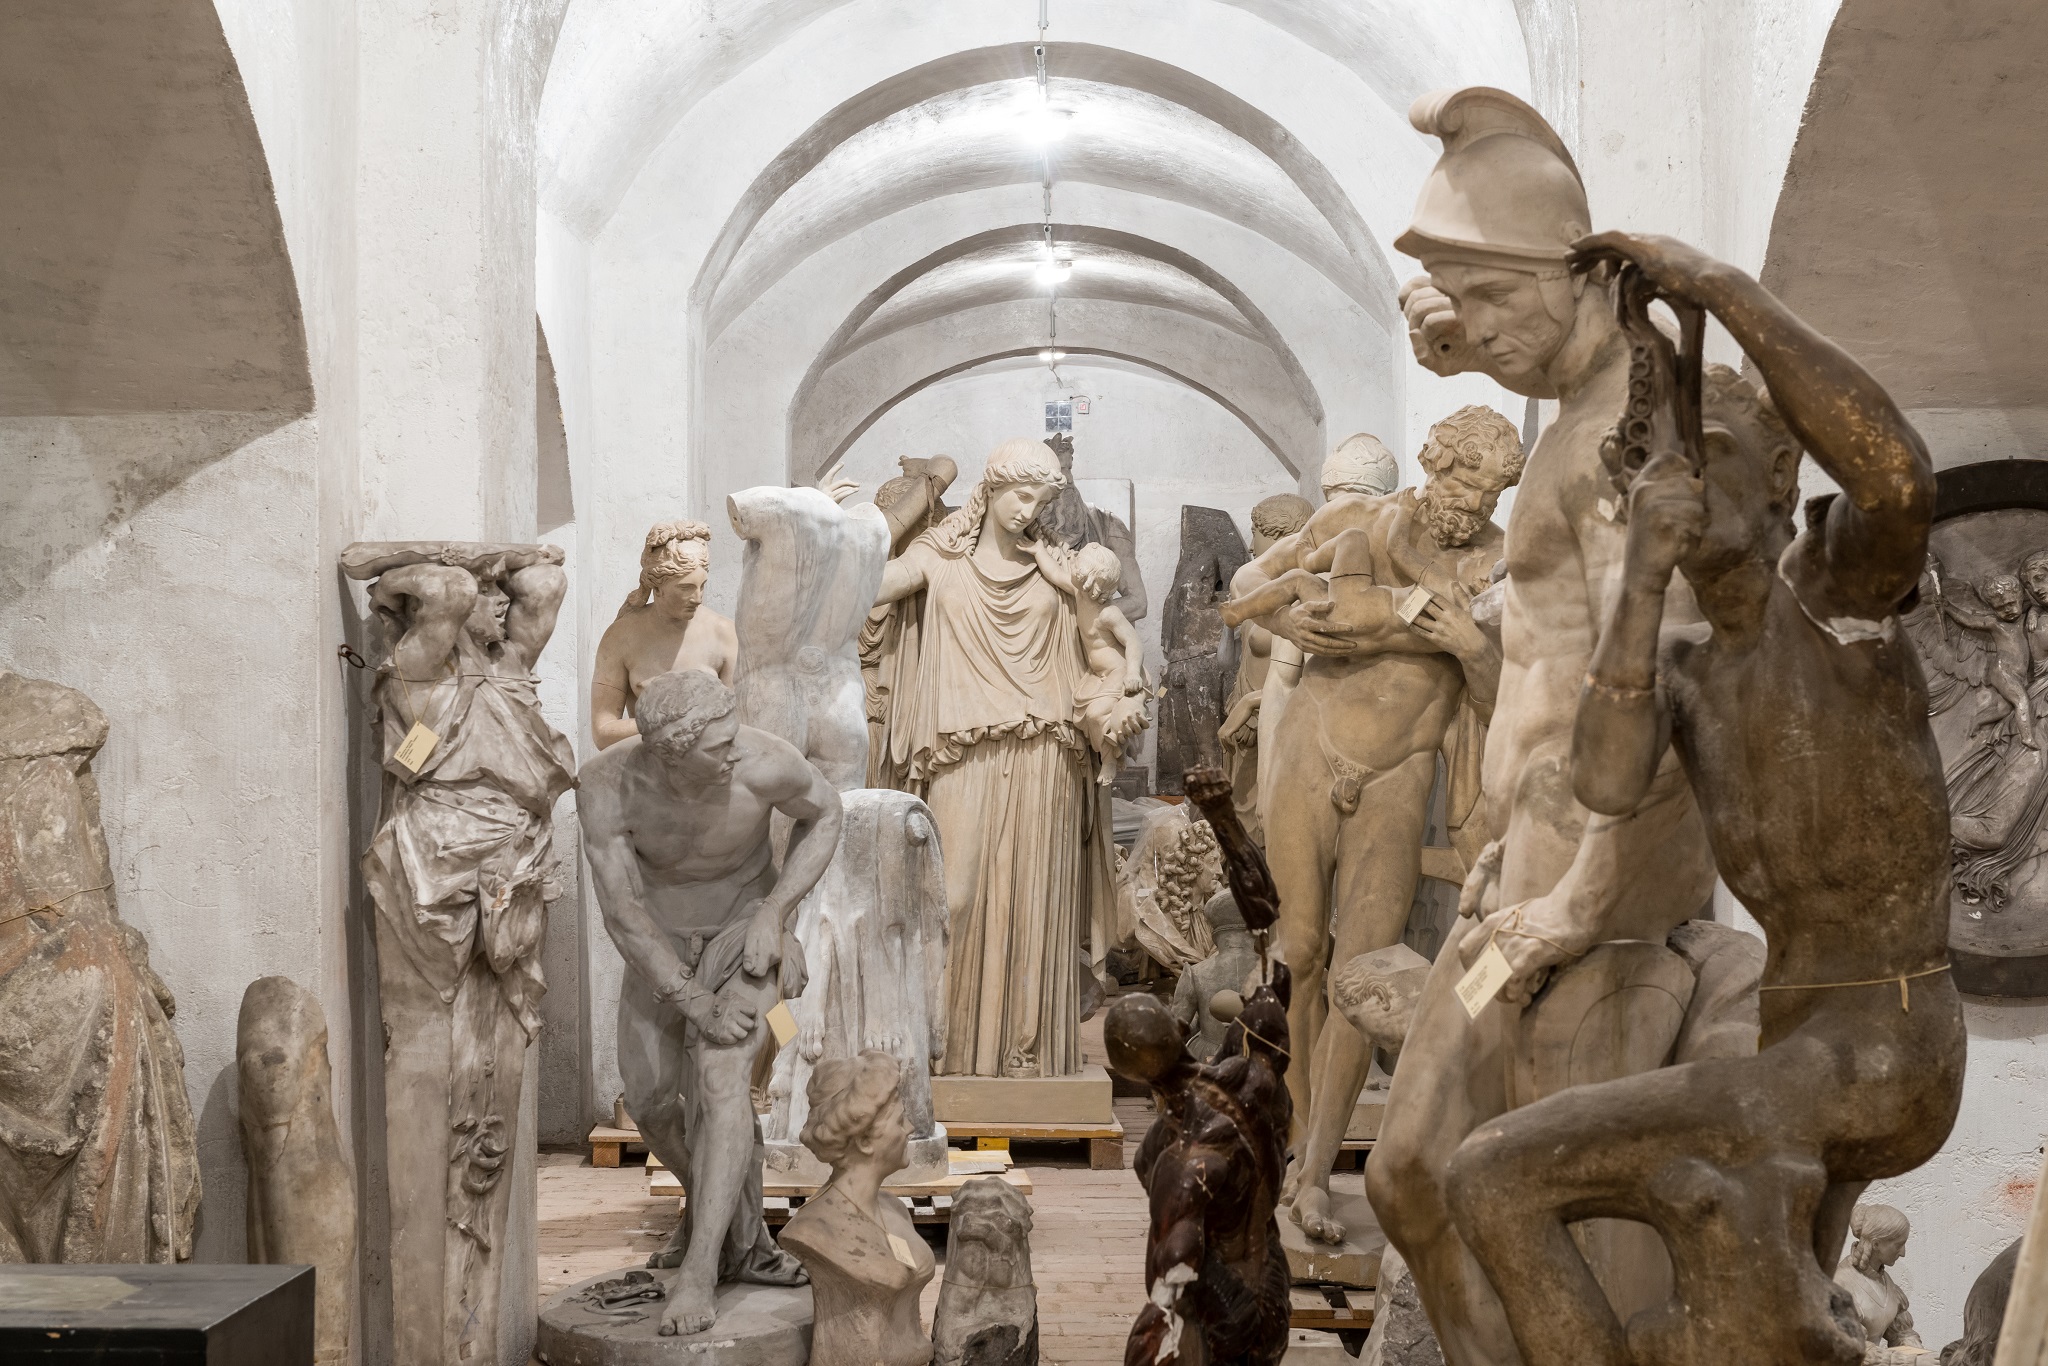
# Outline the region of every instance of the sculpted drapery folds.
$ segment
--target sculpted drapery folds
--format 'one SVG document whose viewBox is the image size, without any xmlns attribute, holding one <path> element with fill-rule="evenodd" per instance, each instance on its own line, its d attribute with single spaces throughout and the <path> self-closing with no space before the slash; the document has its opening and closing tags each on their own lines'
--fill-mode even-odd
<svg viewBox="0 0 2048 1366">
<path fill-rule="evenodd" d="M 1107 952 L 1114 912 L 1107 804 L 1096 797 L 1093 766 L 1075 700 L 1088 675 L 1074 604 L 1041 574 L 1026 528 L 1064 481 L 1056 458 L 1042 442 L 1021 438 L 998 447 L 964 506 L 915 541 L 886 568 L 879 603 L 923 594 L 914 663 L 900 654 L 883 743 L 903 787 L 924 797 L 937 821 L 944 858 L 950 923 L 945 1052 L 939 1072 L 986 1076 L 1062 1076 L 1078 1071 L 1081 975 Z"/>
<path fill-rule="evenodd" d="M 127 1263 L 182 1261 L 190 1257 L 200 1186 L 194 1125 L 186 1098 L 182 1050 L 171 1023 L 175 999 L 149 965 L 147 941 L 118 915 L 92 760 L 107 739 L 108 721 L 90 699 L 71 688 L 0 669 L 0 1038 L 8 1041 L 0 1054 L 0 1262 Z"/>
<path fill-rule="evenodd" d="M 541 715 L 532 672 L 567 591 L 560 550 L 552 546 L 418 542 L 354 544 L 342 553 L 343 572 L 370 583 L 369 600 L 391 637 L 390 657 L 375 679 L 384 794 L 378 827 L 363 860 L 364 877 L 375 905 L 381 1010 L 387 1041 L 385 1075 L 396 1357 L 402 1364 L 494 1356 L 501 1285 L 510 1268 L 502 1255 L 525 1050 L 539 1031 L 540 955 L 548 901 L 559 896 L 551 841 L 553 803 L 574 785 L 572 747 Z"/>
</svg>

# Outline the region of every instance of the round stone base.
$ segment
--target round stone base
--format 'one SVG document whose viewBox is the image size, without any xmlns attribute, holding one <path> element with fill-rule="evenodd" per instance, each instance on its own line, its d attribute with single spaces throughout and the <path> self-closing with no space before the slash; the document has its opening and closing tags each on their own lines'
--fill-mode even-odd
<svg viewBox="0 0 2048 1366">
<path fill-rule="evenodd" d="M 937 1182 L 950 1174 L 947 1133 L 943 1125 L 937 1125 L 932 1137 L 910 1139 L 907 1145 L 908 1166 L 890 1176 L 884 1185 L 902 1186 Z M 822 1187 L 830 1178 L 830 1169 L 800 1144 L 770 1141 L 766 1144 L 765 1175 L 770 1184 L 781 1182 Z"/>
<path fill-rule="evenodd" d="M 667 1306 L 664 1300 L 635 1305 L 640 1317 L 615 1317 L 597 1312 L 577 1295 L 591 1285 L 637 1268 L 621 1268 L 576 1284 L 548 1299 L 539 1316 L 536 1357 L 548 1366 L 678 1366 L 716 1361 L 719 1366 L 808 1366 L 813 1314 L 810 1287 L 791 1288 L 735 1283 L 719 1286 L 715 1296 L 716 1321 L 710 1331 L 690 1336 L 659 1336 L 659 1326 Z M 672 1286 L 678 1272 L 654 1272 L 665 1285 Z"/>
</svg>

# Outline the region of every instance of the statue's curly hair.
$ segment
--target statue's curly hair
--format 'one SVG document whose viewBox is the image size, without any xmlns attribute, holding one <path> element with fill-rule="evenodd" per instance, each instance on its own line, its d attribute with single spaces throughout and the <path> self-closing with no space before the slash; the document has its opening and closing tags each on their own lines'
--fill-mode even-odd
<svg viewBox="0 0 2048 1366">
<path fill-rule="evenodd" d="M 675 519 L 655 524 L 646 535 L 640 557 L 640 574 L 636 587 L 628 594 L 619 614 L 652 601 L 652 594 L 662 583 L 682 576 L 695 568 L 709 568 L 711 528 L 703 522 L 687 519 Z"/>
<path fill-rule="evenodd" d="M 1427 441 L 1460 453 L 1478 451 L 1483 455 L 1495 447 L 1502 450 L 1500 469 L 1506 485 L 1511 486 L 1519 482 L 1527 459 L 1521 433 L 1510 420 L 1493 408 L 1483 405 L 1466 405 L 1431 426 Z"/>
<path fill-rule="evenodd" d="M 800 1136 L 800 1142 L 822 1161 L 835 1167 L 842 1163 L 858 1139 L 866 1135 L 889 1104 L 900 1104 L 902 1065 L 893 1055 L 877 1050 L 865 1050 L 853 1058 L 823 1058 L 814 1067 L 807 1088 L 809 1114 Z"/>
</svg>

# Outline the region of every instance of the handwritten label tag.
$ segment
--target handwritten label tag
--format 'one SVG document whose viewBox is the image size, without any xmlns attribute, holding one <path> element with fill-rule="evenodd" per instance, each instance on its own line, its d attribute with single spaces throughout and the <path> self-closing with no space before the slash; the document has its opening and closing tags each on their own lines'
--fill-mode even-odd
<svg viewBox="0 0 2048 1366">
<path fill-rule="evenodd" d="M 1470 1018 L 1475 1019 L 1513 975 L 1511 967 L 1496 944 L 1491 943 L 1455 987 L 1455 991 Z"/>
<path fill-rule="evenodd" d="M 395 760 L 416 775 L 439 741 L 437 734 L 416 720 L 394 755 Z"/>
<path fill-rule="evenodd" d="M 905 1267 L 915 1270 L 917 1264 L 911 1248 L 903 1237 L 890 1232 L 887 1236 L 892 1254 Z"/>
<path fill-rule="evenodd" d="M 800 1030 L 787 1002 L 780 1001 L 769 1011 L 766 1018 L 779 1046 L 787 1046 Z"/>
<path fill-rule="evenodd" d="M 1412 625 L 1421 612 L 1432 602 L 1432 595 L 1428 589 L 1420 585 L 1415 585 L 1397 609 L 1397 614 L 1407 624 Z"/>
</svg>

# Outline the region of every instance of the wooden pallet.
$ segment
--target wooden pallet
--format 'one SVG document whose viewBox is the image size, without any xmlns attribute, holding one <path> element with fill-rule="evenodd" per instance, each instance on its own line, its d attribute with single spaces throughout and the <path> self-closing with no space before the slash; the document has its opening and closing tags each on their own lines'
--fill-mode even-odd
<svg viewBox="0 0 2048 1366">
<path fill-rule="evenodd" d="M 997 1175 L 1029 1197 L 1034 1187 L 1027 1172 L 1012 1165 L 1007 1153 L 954 1150 L 951 1174 L 933 1181 L 885 1185 L 885 1192 L 900 1198 L 915 1222 L 942 1223 L 949 1221 L 953 1199 L 964 1184 L 987 1175 Z M 763 1213 L 770 1224 L 783 1223 L 821 1188 L 817 1184 L 796 1181 L 764 1172 Z M 649 1196 L 687 1198 L 680 1178 L 651 1153 L 648 1158 L 648 1190 Z"/>
<path fill-rule="evenodd" d="M 597 1125 L 591 1131 L 588 1138 L 592 1151 L 592 1163 L 593 1167 L 614 1168 L 621 1166 L 623 1156 L 627 1153 L 641 1154 L 648 1151 L 637 1129 L 621 1129 L 605 1125 Z"/>
<path fill-rule="evenodd" d="M 1290 1327 L 1296 1329 L 1366 1333 L 1373 1322 L 1375 1290 L 1333 1285 L 1295 1285 L 1290 1294 L 1291 1306 Z"/>
<path fill-rule="evenodd" d="M 1112 1118 L 1103 1124 L 1003 1122 L 983 1122 L 948 1119 L 945 1123 L 948 1140 L 972 1139 L 977 1150 L 1007 1152 L 1012 1141 L 1050 1142 L 1087 1142 L 1090 1168 L 1094 1170 L 1113 1170 L 1122 1168 L 1125 1131 L 1120 1121 Z"/>
</svg>

